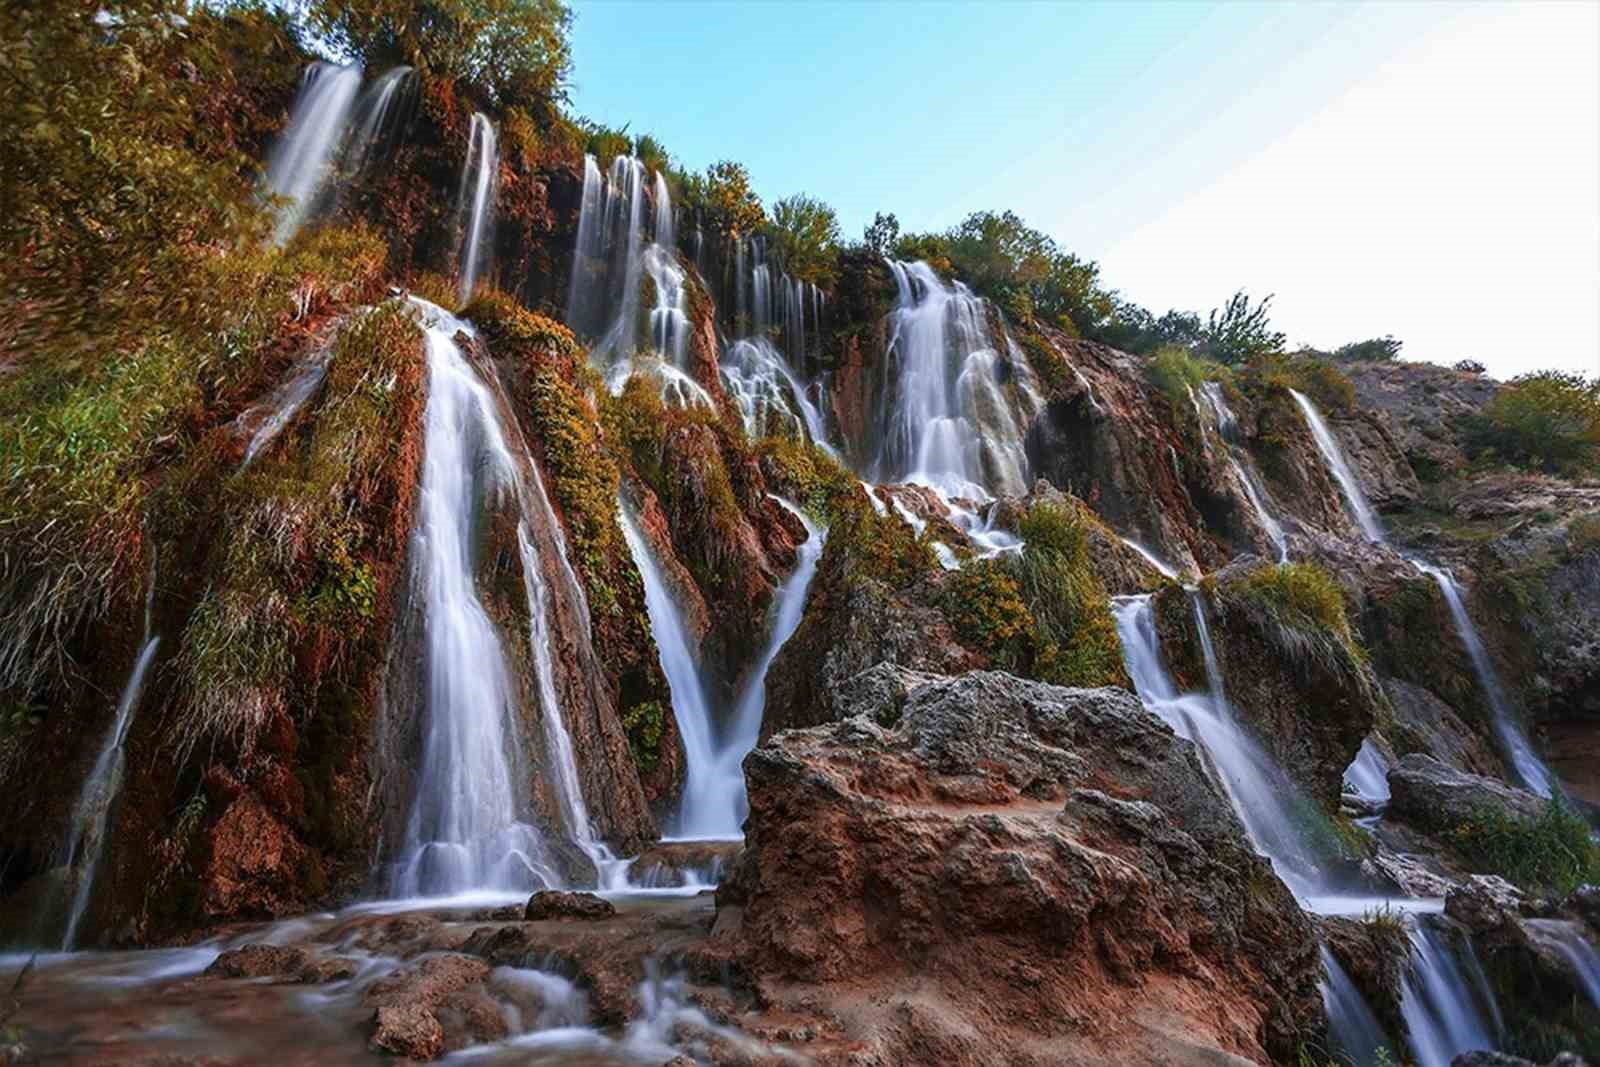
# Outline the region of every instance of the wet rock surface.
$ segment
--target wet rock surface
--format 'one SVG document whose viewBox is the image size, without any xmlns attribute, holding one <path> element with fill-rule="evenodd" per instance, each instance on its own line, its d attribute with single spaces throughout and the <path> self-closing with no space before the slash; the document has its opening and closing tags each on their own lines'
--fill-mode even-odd
<svg viewBox="0 0 1600 1067">
<path fill-rule="evenodd" d="M 864 717 L 779 735 L 746 759 L 752 806 L 745 854 L 719 893 L 718 932 L 735 940 L 765 996 L 777 1003 L 813 1001 L 844 1013 L 841 986 L 883 989 L 884 1002 L 855 1023 L 871 1064 L 913 1061 L 937 1051 L 943 1062 L 1089 1063 L 1113 1051 L 1164 1047 L 1181 1062 L 1166 1024 L 1178 1003 L 1197 996 L 1209 1008 L 1189 1014 L 1189 1044 L 1255 1058 L 1286 1048 L 1297 1026 L 1317 1025 L 1316 960 L 1312 930 L 1284 888 L 1250 849 L 1232 812 L 1209 784 L 1189 748 L 1125 691 L 1063 689 L 984 671 L 913 688 L 893 729 Z"/>
<path fill-rule="evenodd" d="M 523 917 L 530 921 L 549 919 L 568 919 L 589 920 L 605 918 L 615 915 L 616 909 L 610 902 L 591 893 L 582 892 L 542 891 L 534 894 L 527 903 Z"/>
</svg>

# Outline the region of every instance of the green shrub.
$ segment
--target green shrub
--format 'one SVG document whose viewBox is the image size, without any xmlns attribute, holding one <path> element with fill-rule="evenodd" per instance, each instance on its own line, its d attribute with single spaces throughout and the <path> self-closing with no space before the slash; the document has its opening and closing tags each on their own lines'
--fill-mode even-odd
<svg viewBox="0 0 1600 1067">
<path fill-rule="evenodd" d="M 780 437 L 768 437 L 756 442 L 755 449 L 770 487 L 792 499 L 825 525 L 832 525 L 847 513 L 861 507 L 859 480 L 835 459 L 813 444 Z"/>
<path fill-rule="evenodd" d="M 1217 602 L 1224 611 L 1243 610 L 1269 645 L 1303 670 L 1318 668 L 1365 690 L 1372 686 L 1371 674 L 1364 669 L 1367 656 L 1348 619 L 1342 588 L 1328 571 L 1316 563 L 1271 564 L 1251 570 L 1239 580 L 1217 587 Z"/>
<path fill-rule="evenodd" d="M 837 275 L 837 261 L 840 232 L 835 211 L 825 203 L 804 194 L 796 194 L 773 203 L 769 228 L 775 250 L 785 271 L 795 277 L 826 288 L 832 285 Z"/>
<path fill-rule="evenodd" d="M 1592 839 L 1587 821 L 1558 796 L 1549 800 L 1537 818 L 1521 819 L 1502 808 L 1483 806 L 1469 820 L 1448 832 L 1450 842 L 1475 871 L 1500 875 L 1526 889 L 1564 895 L 1582 883 L 1600 881 L 1600 848 Z"/>
<path fill-rule="evenodd" d="M 1471 455 L 1495 458 L 1514 465 L 1559 473 L 1600 467 L 1600 378 L 1556 371 L 1544 371 L 1519 377 L 1497 391 L 1479 414 L 1465 419 L 1467 449 Z"/>
<path fill-rule="evenodd" d="M 1308 396 L 1324 411 L 1351 411 L 1355 406 L 1355 391 L 1353 383 L 1330 361 L 1315 354 L 1302 352 L 1290 355 L 1268 354 L 1252 359 L 1246 369 L 1246 382 L 1268 391 L 1295 390 Z"/>
<path fill-rule="evenodd" d="M 945 591 L 944 610 L 964 642 L 988 656 L 998 666 L 1054 684 L 1077 686 L 1117 685 L 1126 681 L 1120 645 L 1106 592 L 1091 564 L 1085 516 L 1073 508 L 1039 502 L 1020 519 L 1018 532 L 1026 542 L 1022 553 L 973 562 L 951 576 Z"/>
<path fill-rule="evenodd" d="M 1382 337 L 1342 345 L 1332 353 L 1333 358 L 1340 361 L 1361 362 L 1386 362 L 1396 360 L 1403 345 L 1401 341 L 1389 334 Z"/>
</svg>

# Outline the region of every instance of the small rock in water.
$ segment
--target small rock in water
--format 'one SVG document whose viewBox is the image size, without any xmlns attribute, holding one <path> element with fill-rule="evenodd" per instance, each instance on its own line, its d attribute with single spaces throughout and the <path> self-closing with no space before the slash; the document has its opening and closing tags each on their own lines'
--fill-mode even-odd
<svg viewBox="0 0 1600 1067">
<path fill-rule="evenodd" d="M 591 920 L 607 918 L 616 914 L 616 908 L 609 902 L 589 892 L 541 891 L 535 893 L 529 900 L 523 916 L 528 921 L 565 918 Z"/>
<path fill-rule="evenodd" d="M 314 959 L 301 969 L 298 976 L 299 981 L 304 984 L 320 984 L 347 980 L 355 976 L 358 968 L 353 960 L 337 957 Z"/>
<path fill-rule="evenodd" d="M 376 1049 L 421 1060 L 435 1059 L 443 1050 L 444 1036 L 442 1026 L 434 1013 L 419 1003 L 384 1005 L 376 1010 L 371 1045 Z"/>
<path fill-rule="evenodd" d="M 310 963 L 307 952 L 302 948 L 255 943 L 242 946 L 222 953 L 204 972 L 205 976 L 228 978 L 256 978 L 299 975 Z"/>
</svg>

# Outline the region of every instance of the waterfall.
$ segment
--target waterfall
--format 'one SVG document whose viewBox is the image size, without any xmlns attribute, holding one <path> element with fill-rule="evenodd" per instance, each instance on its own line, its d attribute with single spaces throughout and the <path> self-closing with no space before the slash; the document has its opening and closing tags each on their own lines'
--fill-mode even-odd
<svg viewBox="0 0 1600 1067">
<path fill-rule="evenodd" d="M 605 195 L 604 180 L 593 155 L 584 155 L 584 176 L 572 271 L 567 300 L 565 319 L 567 324 L 581 335 L 592 335 L 599 332 L 604 311 L 604 235 Z"/>
<path fill-rule="evenodd" d="M 593 355 L 601 365 L 631 358 L 635 351 L 642 270 L 642 233 L 644 168 L 636 158 L 619 156 L 613 163 L 603 205 L 607 264 L 608 308 L 614 309 L 614 320 Z"/>
<path fill-rule="evenodd" d="M 1299 391 L 1289 390 L 1302 411 L 1318 448 L 1340 488 L 1359 527 L 1368 540 L 1380 544 L 1385 542 L 1385 536 L 1374 512 L 1332 432 L 1311 400 Z"/>
<path fill-rule="evenodd" d="M 1141 543 L 1129 538 L 1118 535 L 1119 539 L 1126 546 L 1134 551 L 1140 556 L 1165 578 L 1176 581 L 1181 577 L 1176 569 L 1162 559 Z"/>
<path fill-rule="evenodd" d="M 890 318 L 885 370 L 895 375 L 886 385 L 888 400 L 874 476 L 877 481 L 910 481 L 931 486 L 945 496 L 987 501 L 992 491 L 1015 495 L 1025 492 L 1027 468 L 1017 416 L 999 378 L 999 357 L 988 336 L 985 304 L 962 285 L 947 286 L 926 262 L 890 263 L 897 287 L 897 302 Z"/>
<path fill-rule="evenodd" d="M 1267 507 L 1265 486 L 1261 483 L 1239 441 L 1238 421 L 1228 405 L 1219 382 L 1208 381 L 1202 384 L 1202 391 L 1212 412 L 1219 436 L 1222 440 L 1226 459 L 1243 490 L 1259 524 L 1277 550 L 1279 562 L 1286 562 L 1288 558 L 1287 540 L 1282 526 Z"/>
<path fill-rule="evenodd" d="M 356 65 L 337 65 L 319 62 L 309 66 L 290 113 L 290 120 L 275 146 L 263 181 L 266 192 L 287 199 L 277 218 L 274 236 L 279 245 L 285 243 L 312 212 L 335 155 L 340 146 L 361 81 L 361 68 Z"/>
<path fill-rule="evenodd" d="M 469 299 L 491 260 L 495 199 L 498 181 L 498 160 L 496 134 L 493 125 L 481 112 L 474 112 L 471 119 L 467 155 L 463 170 L 458 202 L 458 216 L 464 220 L 460 258 L 460 297 L 464 304 Z"/>
<path fill-rule="evenodd" d="M 332 353 L 330 347 L 322 347 L 304 359 L 263 403 L 253 406 L 239 417 L 237 424 L 246 431 L 254 423 L 238 471 L 246 470 L 258 455 L 269 446 L 316 392 L 324 379 Z"/>
<path fill-rule="evenodd" d="M 654 176 L 653 191 L 655 200 L 654 213 L 654 243 L 674 256 L 677 246 L 675 234 L 674 214 L 668 186 L 663 175 L 658 170 Z"/>
<path fill-rule="evenodd" d="M 1331 896 L 1332 882 L 1320 849 L 1306 839 L 1302 826 L 1314 805 L 1251 736 L 1235 722 L 1225 696 L 1224 682 L 1213 646 L 1204 608 L 1198 595 L 1191 593 L 1193 612 L 1209 682 L 1208 693 L 1180 693 L 1161 656 L 1151 594 L 1113 598 L 1113 612 L 1127 668 L 1141 701 L 1180 735 L 1198 745 L 1203 758 L 1229 797 L 1255 847 L 1272 861 L 1277 872 L 1303 904 L 1320 903 Z"/>
<path fill-rule="evenodd" d="M 401 113 L 400 104 L 407 90 L 415 81 L 413 68 L 401 65 L 388 71 L 374 82 L 361 96 L 354 108 L 350 141 L 345 153 L 344 168 L 350 174 L 360 174 L 393 137 L 399 124 Z"/>
<path fill-rule="evenodd" d="M 793 504 L 774 495 L 772 499 L 797 517 L 806 527 L 808 538 L 799 548 L 796 568 L 775 593 L 769 639 L 749 673 L 748 679 L 725 728 L 718 730 L 693 658 L 684 624 L 650 551 L 624 508 L 624 531 L 645 583 L 648 610 L 663 669 L 671 686 L 673 710 L 685 747 L 687 774 L 677 832 L 678 839 L 738 839 L 749 807 L 741 763 L 758 741 L 765 707 L 765 679 L 772 662 L 801 621 L 805 601 L 826 536 Z"/>
<path fill-rule="evenodd" d="M 1381 1025 L 1364 998 L 1335 956 L 1324 943 L 1319 948 L 1324 974 L 1322 993 L 1329 1020 L 1329 1028 L 1335 1049 L 1343 1057 L 1335 1062 L 1345 1062 L 1357 1065 L 1369 1065 L 1383 1062 L 1379 1057 L 1387 1052 L 1388 1040 Z"/>
<path fill-rule="evenodd" d="M 1465 960 L 1461 959 L 1440 933 L 1419 922 L 1410 931 L 1411 953 L 1409 968 L 1401 983 L 1401 1012 L 1418 1067 L 1447 1067 L 1456 1056 L 1469 1051 L 1497 1049 L 1498 1020 L 1494 1016 L 1494 1002 L 1467 942 Z"/>
<path fill-rule="evenodd" d="M 126 762 L 125 745 L 147 674 L 161 639 L 150 634 L 150 613 L 147 606 L 144 641 L 118 702 L 112 722 L 89 776 L 84 783 L 74 810 L 72 826 L 63 851 L 66 863 L 77 867 L 75 887 L 62 941 L 63 950 L 71 949 L 91 898 L 98 865 L 103 855 L 110 812 L 122 785 Z"/>
<path fill-rule="evenodd" d="M 1489 706 L 1495 731 L 1502 745 L 1514 777 L 1520 785 L 1544 797 L 1553 795 L 1553 779 L 1548 769 L 1532 748 L 1521 728 L 1509 698 L 1504 689 L 1481 637 L 1466 610 L 1459 586 L 1449 571 L 1411 558 L 1414 567 L 1433 578 L 1441 591 Z"/>
<path fill-rule="evenodd" d="M 798 506 L 774 494 L 769 494 L 772 500 L 796 517 L 807 530 L 807 540 L 798 547 L 796 568 L 775 593 L 771 632 L 763 652 L 750 671 L 749 678 L 735 707 L 729 729 L 719 755 L 719 770 L 732 803 L 731 822 L 736 837 L 749 810 L 742 768 L 743 759 L 758 742 L 765 709 L 765 679 L 773 660 L 800 624 L 808 591 L 823 549 L 826 531 L 816 526 Z M 686 834 L 695 833 L 695 827 L 683 827 Z"/>
<path fill-rule="evenodd" d="M 1364 739 L 1356 756 L 1344 773 L 1344 785 L 1364 800 L 1385 805 L 1390 799 L 1390 790 L 1387 779 L 1389 763 L 1369 737 Z"/>
<path fill-rule="evenodd" d="M 453 337 L 471 326 L 424 302 L 414 300 L 425 328 L 429 389 L 425 412 L 424 451 L 418 512 L 411 547 L 414 589 L 423 609 L 425 686 L 421 752 L 416 789 L 394 887 L 400 896 L 453 894 L 476 889 L 520 890 L 557 884 L 541 832 L 523 817 L 530 807 L 516 722 L 516 702 L 501 640 L 477 593 L 475 574 L 477 519 L 481 499 L 515 490 L 516 468 L 498 420 L 493 396 L 471 368 Z"/>
<path fill-rule="evenodd" d="M 680 820 L 686 834 L 698 836 L 738 836 L 738 825 L 727 826 L 734 806 L 726 800 L 732 792 L 718 776 L 718 756 L 713 715 L 683 616 L 666 585 L 657 562 L 628 509 L 619 502 L 619 514 L 625 538 L 642 577 L 651 629 L 660 657 L 660 663 L 670 687 L 672 709 L 685 752 L 686 771 Z"/>
<path fill-rule="evenodd" d="M 1580 985 L 1591 1004 L 1600 1009 L 1600 953 L 1586 935 L 1584 927 L 1576 922 L 1545 919 L 1531 919 L 1528 924 L 1549 940 L 1551 944 L 1571 965 Z"/>
</svg>

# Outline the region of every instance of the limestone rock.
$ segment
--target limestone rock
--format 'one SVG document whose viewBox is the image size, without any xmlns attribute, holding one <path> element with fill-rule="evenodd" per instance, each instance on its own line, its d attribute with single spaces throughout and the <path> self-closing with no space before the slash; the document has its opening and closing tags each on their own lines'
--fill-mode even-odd
<svg viewBox="0 0 1600 1067">
<path fill-rule="evenodd" d="M 1269 867 L 1250 847 L 1230 807 L 1209 782 L 1192 750 L 1124 689 L 1063 689 L 991 671 L 917 685 L 892 729 L 864 717 L 776 735 L 745 760 L 751 801 L 745 853 L 719 892 L 718 929 L 737 941 L 743 965 L 772 997 L 792 994 L 817 1011 L 848 995 L 852 1022 L 877 1063 L 1090 1063 L 1160 1044 L 1169 1054 L 1176 1029 L 1194 1046 L 1256 1058 L 1289 1055 L 1297 1028 L 1320 1026 L 1319 965 L 1311 926 Z M 1183 1026 L 1166 1024 L 1182 1002 Z"/>
<path fill-rule="evenodd" d="M 1497 780 L 1456 770 L 1427 755 L 1413 753 L 1402 758 L 1391 770 L 1389 776 L 1392 797 L 1389 812 L 1392 817 L 1404 819 L 1425 830 L 1450 830 L 1467 821 L 1481 809 L 1502 810 L 1515 817 L 1534 819 L 1543 810 L 1544 802 L 1534 794 L 1507 785 Z"/>
<path fill-rule="evenodd" d="M 524 919 L 531 921 L 554 919 L 572 919 L 591 920 L 607 918 L 616 915 L 616 907 L 608 901 L 589 892 L 541 891 L 531 895 L 524 912 Z"/>
<path fill-rule="evenodd" d="M 1472 875 L 1466 883 L 1452 889 L 1445 897 L 1445 914 L 1466 926 L 1470 932 L 1479 933 L 1496 929 L 1516 920 L 1522 903 L 1522 892 L 1514 885 L 1500 877 L 1492 875 Z"/>
</svg>

